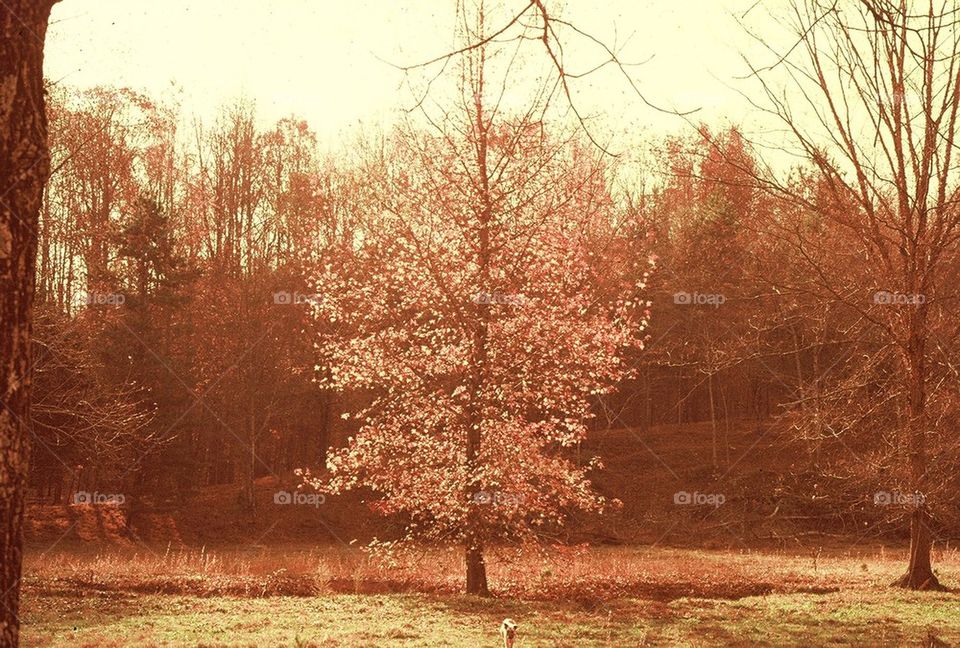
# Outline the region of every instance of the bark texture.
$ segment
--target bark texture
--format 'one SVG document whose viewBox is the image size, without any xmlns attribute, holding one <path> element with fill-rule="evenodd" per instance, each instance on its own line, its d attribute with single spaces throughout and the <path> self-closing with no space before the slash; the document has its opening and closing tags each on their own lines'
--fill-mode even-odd
<svg viewBox="0 0 960 648">
<path fill-rule="evenodd" d="M 38 220 L 44 186 L 50 172 L 43 78 L 43 50 L 47 24 L 53 0 L 6 0 L 0 3 L 0 170 L 0 648 L 19 646 L 19 604 L 22 552 L 22 528 L 29 442 L 30 366 L 31 313 L 34 286 Z"/>
</svg>

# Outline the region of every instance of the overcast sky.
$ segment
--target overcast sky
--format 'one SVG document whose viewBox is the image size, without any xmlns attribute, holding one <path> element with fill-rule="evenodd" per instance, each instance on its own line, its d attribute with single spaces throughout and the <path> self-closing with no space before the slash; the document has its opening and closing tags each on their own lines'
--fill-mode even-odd
<svg viewBox="0 0 960 648">
<path fill-rule="evenodd" d="M 77 86 L 124 85 L 158 95 L 170 91 L 172 81 L 182 88 L 181 100 L 184 111 L 207 119 L 218 106 L 240 95 L 255 100 L 262 119 L 269 121 L 294 113 L 307 119 L 325 139 L 364 124 L 390 122 L 411 98 L 401 87 L 402 74 L 390 65 L 422 61 L 447 50 L 453 41 L 454 0 L 202 0 L 99 0 L 93 1 L 65 0 L 55 6 L 46 55 L 46 73 L 50 79 Z M 610 45 L 627 43 L 621 53 L 625 61 L 652 60 L 630 71 L 648 98 L 664 106 L 702 109 L 697 118 L 712 123 L 751 121 L 751 113 L 739 95 L 728 87 L 745 69 L 739 53 L 750 45 L 732 17 L 748 10 L 756 0 L 567 0 L 562 15 Z M 609 70 L 574 85 L 578 100 L 613 133 L 683 128 L 676 117 L 664 116 L 640 103 L 624 80 Z M 574 41 L 565 53 L 572 65 L 585 70 L 600 59 L 600 51 Z M 525 0 L 503 0 L 506 7 L 521 8 Z"/>
</svg>

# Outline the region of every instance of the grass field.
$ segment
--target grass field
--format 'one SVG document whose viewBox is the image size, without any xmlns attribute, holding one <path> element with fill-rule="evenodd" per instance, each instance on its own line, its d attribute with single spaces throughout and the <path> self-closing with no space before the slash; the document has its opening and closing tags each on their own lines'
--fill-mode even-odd
<svg viewBox="0 0 960 648">
<path fill-rule="evenodd" d="M 668 646 L 937 646 L 960 645 L 960 593 L 911 593 L 886 587 L 902 568 L 903 551 L 871 548 L 752 553 L 655 548 L 561 549 L 542 555 L 499 554 L 491 561 L 490 575 L 496 598 L 483 600 L 457 594 L 459 571 L 455 554 L 434 551 L 387 566 L 371 560 L 358 550 L 292 546 L 279 548 L 97 553 L 86 550 L 62 550 L 28 556 L 22 619 L 24 646 L 497 646 L 496 626 L 507 615 L 521 623 L 519 647 Z M 941 580 L 950 587 L 960 581 L 960 554 L 949 549 L 936 555 Z"/>
</svg>

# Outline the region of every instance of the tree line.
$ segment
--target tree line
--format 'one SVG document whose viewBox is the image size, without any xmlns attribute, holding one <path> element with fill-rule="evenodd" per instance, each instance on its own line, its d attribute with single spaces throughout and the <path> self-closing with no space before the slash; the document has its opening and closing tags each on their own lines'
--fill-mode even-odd
<svg viewBox="0 0 960 648">
<path fill-rule="evenodd" d="M 830 497 L 836 509 L 858 511 L 874 492 L 914 493 L 896 438 L 904 394 L 895 346 L 882 338 L 886 317 L 897 321 L 927 297 L 912 297 L 864 270 L 860 234 L 836 219 L 836 199 L 828 180 L 802 165 L 791 171 L 788 187 L 804 204 L 762 185 L 759 159 L 750 142 L 737 128 L 693 132 L 652 142 L 653 168 L 624 168 L 573 133 L 529 117 L 504 117 L 484 133 L 488 155 L 504 167 L 497 221 L 488 225 L 489 264 L 482 281 L 468 271 L 470 254 L 480 254 L 482 217 L 463 206 L 484 203 L 463 187 L 479 188 L 476 142 L 465 136 L 477 105 L 447 112 L 440 131 L 409 124 L 359 141 L 348 157 L 324 155 L 307 122 L 292 117 L 267 127 L 242 100 L 224 107 L 213 124 L 185 125 L 175 106 L 126 89 L 52 90 L 49 110 L 53 172 L 41 208 L 34 383 L 34 497 L 67 504 L 75 490 L 124 492 L 147 505 L 182 504 L 196 489 L 213 484 L 234 484 L 241 509 L 253 513 L 253 479 L 299 469 L 323 473 L 330 451 L 353 443 L 365 417 L 391 393 L 411 401 L 378 414 L 385 452 L 394 442 L 409 445 L 406 430 L 442 424 L 458 408 L 453 390 L 446 408 L 439 407 L 437 385 L 461 386 L 443 355 L 463 341 L 456 329 L 477 317 L 490 326 L 535 332 L 537 345 L 523 337 L 508 339 L 498 360 L 502 379 L 518 381 L 517 407 L 532 408 L 531 420 L 553 419 L 520 397 L 522 384 L 538 400 L 548 394 L 545 376 L 565 377 L 556 384 L 554 410 L 581 413 L 569 419 L 585 427 L 565 430 L 568 442 L 602 430 L 709 422 L 712 465 L 718 474 L 735 462 L 726 439 L 730 427 L 775 422 L 804 444 L 786 498 Z M 602 321 L 615 321 L 616 304 L 632 303 L 630 334 L 635 339 L 611 357 L 623 364 L 578 402 L 565 401 L 574 385 L 589 386 L 605 354 L 575 333 L 597 335 Z M 437 499 L 423 483 L 390 486 L 399 458 L 333 454 L 371 477 L 380 490 L 405 489 L 385 512 L 420 503 L 428 512 Z M 928 357 L 938 417 L 950 418 L 955 387 L 951 346 L 941 344 Z M 955 457 L 947 439 L 933 446 L 938 488 L 923 491 L 926 505 L 936 502 L 935 491 L 949 492 Z M 551 365 L 531 365 L 525 378 L 523 356 L 542 357 L 562 342 L 566 358 Z M 954 529 L 955 517 L 946 500 L 938 517 L 937 534 Z M 824 293 L 823 276 L 847 281 L 843 299 Z M 551 289 L 571 313 L 546 306 Z M 884 509 L 880 530 L 905 512 Z M 600 306 L 615 320 L 591 319 L 589 308 Z M 550 264 L 584 273 L 552 276 Z M 518 459 L 498 458 L 496 466 L 512 466 Z M 410 453 L 410 461 L 423 462 L 424 453 Z"/>
</svg>

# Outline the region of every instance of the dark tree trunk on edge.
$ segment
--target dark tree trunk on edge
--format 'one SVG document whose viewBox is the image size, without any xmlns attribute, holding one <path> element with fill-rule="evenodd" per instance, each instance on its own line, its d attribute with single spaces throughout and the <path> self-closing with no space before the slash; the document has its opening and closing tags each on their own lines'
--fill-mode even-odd
<svg viewBox="0 0 960 648">
<path fill-rule="evenodd" d="M 34 287 L 38 220 L 43 191 L 50 170 L 43 82 L 43 46 L 52 0 L 6 0 L 0 3 L 0 177 L 0 647 L 17 647 L 19 639 L 19 604 L 22 552 L 22 528 L 29 442 L 29 413 L 31 314 Z"/>
</svg>

